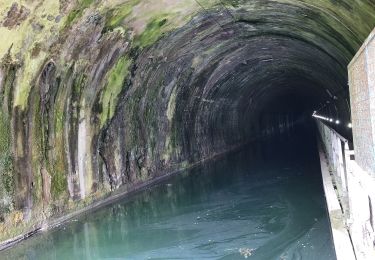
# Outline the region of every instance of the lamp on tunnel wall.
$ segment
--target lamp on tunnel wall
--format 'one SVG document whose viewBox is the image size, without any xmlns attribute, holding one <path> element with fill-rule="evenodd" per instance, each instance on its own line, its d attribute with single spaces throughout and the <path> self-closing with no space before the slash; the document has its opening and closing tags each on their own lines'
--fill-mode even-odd
<svg viewBox="0 0 375 260">
<path fill-rule="evenodd" d="M 326 121 L 333 124 L 339 125 L 342 123 L 348 127 L 348 128 L 352 128 L 351 117 L 351 110 L 350 106 L 348 88 L 344 88 L 340 90 L 333 93 L 328 89 L 324 89 L 328 95 L 327 99 L 321 103 L 319 104 L 319 108 L 315 111 L 313 112 L 312 116 L 319 119 Z M 346 103 L 346 106 L 349 117 L 349 122 L 340 120 L 340 115 L 338 107 L 336 105 L 336 101 L 339 101 L 337 100 L 341 100 Z M 336 110 L 334 111 L 335 115 L 332 115 L 332 109 Z M 332 104 L 335 107 L 331 108 Z M 328 116 L 323 116 L 323 115 L 327 115 Z"/>
<path fill-rule="evenodd" d="M 329 122 L 333 123 L 332 122 L 334 121 L 332 117 L 331 105 L 330 107 L 331 103 L 330 101 L 325 102 L 329 105 L 327 105 L 329 117 Z"/>
<path fill-rule="evenodd" d="M 327 100 L 325 101 L 326 102 L 320 103 L 320 108 L 317 110 L 313 112 L 312 117 L 320 119 L 338 125 L 342 122 L 338 119 L 340 118 L 338 109 L 335 103 L 336 100 L 339 100 L 339 97 L 342 93 L 342 91 L 336 92 L 338 93 L 332 94 L 327 88 L 326 91 L 328 95 L 331 100 Z M 350 117 L 350 122 L 346 125 L 348 128 L 352 128 L 351 117 L 351 112 L 349 102 L 347 97 L 344 97 L 345 100 L 347 105 L 348 112 Z M 334 107 L 336 114 L 335 119 L 333 118 L 331 109 L 331 105 L 334 105 Z M 319 115 L 318 112 L 322 110 L 322 113 L 328 115 L 328 116 Z"/>
<path fill-rule="evenodd" d="M 338 109 L 335 103 L 334 106 L 335 111 L 336 115 L 336 119 L 337 117 L 336 121 L 335 122 L 337 125 L 340 124 L 340 120 L 338 118 L 340 118 Z M 335 95 L 334 98 L 336 101 L 338 99 Z"/>
<path fill-rule="evenodd" d="M 329 122 L 333 122 L 337 125 L 338 125 L 342 122 L 338 119 L 335 119 L 335 120 L 332 118 L 317 114 L 317 111 L 314 111 L 312 115 L 312 117 L 316 118 Z M 352 128 L 352 123 L 349 122 L 347 125 L 348 128 Z"/>
<path fill-rule="evenodd" d="M 334 119 L 330 117 L 326 117 L 322 115 L 317 114 L 317 111 L 314 111 L 312 115 L 312 117 L 317 118 L 322 120 L 327 121 L 332 123 L 333 122 L 338 125 L 340 124 L 340 120 L 339 119 L 335 119 L 334 121 Z"/>
</svg>

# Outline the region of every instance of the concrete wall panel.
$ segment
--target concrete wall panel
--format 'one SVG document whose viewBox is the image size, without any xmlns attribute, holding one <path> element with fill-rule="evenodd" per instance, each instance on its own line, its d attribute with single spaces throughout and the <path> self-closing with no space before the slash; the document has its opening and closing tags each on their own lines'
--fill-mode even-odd
<svg viewBox="0 0 375 260">
<path fill-rule="evenodd" d="M 349 77 L 349 82 L 351 103 L 353 132 L 353 139 L 357 163 L 365 170 L 375 176 L 375 39 L 375 29 L 373 31 L 358 52 L 351 62 L 348 67 Z"/>
</svg>

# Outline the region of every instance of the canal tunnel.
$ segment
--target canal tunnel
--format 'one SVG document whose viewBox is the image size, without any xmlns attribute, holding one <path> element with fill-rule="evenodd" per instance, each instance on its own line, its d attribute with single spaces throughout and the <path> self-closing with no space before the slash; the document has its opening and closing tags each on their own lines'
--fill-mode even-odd
<svg viewBox="0 0 375 260">
<path fill-rule="evenodd" d="M 113 139 L 131 135 L 141 136 L 137 141 L 142 143 L 147 157 L 159 157 L 155 165 L 162 167 L 173 162 L 193 163 L 242 145 L 262 136 L 282 131 L 312 114 L 316 110 L 326 116 L 342 122 L 339 129 L 348 135 L 347 123 L 350 123 L 350 114 L 347 72 L 346 66 L 362 41 L 358 27 L 339 15 L 339 11 L 354 13 L 354 6 L 347 6 L 331 11 L 307 4 L 300 5 L 273 1 L 259 1 L 251 2 L 241 1 L 237 3 L 224 3 L 213 9 L 206 9 L 200 5 L 202 13 L 197 15 L 185 25 L 167 34 L 150 47 L 141 51 L 138 56 L 129 88 L 121 94 L 127 98 L 120 98 L 114 118 L 105 131 L 104 138 L 109 138 L 109 142 L 103 141 L 103 158 L 109 158 L 113 151 Z M 138 129 L 132 130 L 133 120 L 128 114 L 131 109 L 128 100 L 138 95 L 140 101 L 136 108 L 136 120 L 140 121 Z M 359 18 L 363 20 L 363 26 L 370 29 L 373 23 L 372 14 L 360 15 L 360 10 L 369 11 L 362 5 L 358 5 Z M 161 18 L 150 26 L 162 26 L 168 22 L 167 18 Z M 128 152 L 126 137 L 124 147 L 118 147 L 123 155 Z M 112 158 L 108 164 L 117 165 Z M 109 172 L 122 172 L 118 168 Z M 138 156 L 144 156 L 138 148 Z"/>
<path fill-rule="evenodd" d="M 338 131 L 349 137 L 350 114 L 347 65 L 375 24 L 375 6 L 372 0 L 351 1 L 347 0 L 335 1 L 323 0 L 314 2 L 299 0 L 251 1 L 235 0 L 137 1 L 48 1 L 40 0 L 40 5 L 12 3 L 0 5 L 4 17 L 0 28 L 7 40 L 0 44 L 1 65 L 0 72 L 0 98 L 1 156 L 0 195 L 3 199 L 0 205 L 0 224 L 16 226 L 23 222 L 30 226 L 38 226 L 47 220 L 84 207 L 116 193 L 126 192 L 160 177 L 198 164 L 262 138 L 273 136 L 287 132 L 296 125 L 309 121 L 314 111 L 341 122 L 335 126 Z M 13 231 L 2 233 L 2 239 L 12 237 Z"/>
</svg>

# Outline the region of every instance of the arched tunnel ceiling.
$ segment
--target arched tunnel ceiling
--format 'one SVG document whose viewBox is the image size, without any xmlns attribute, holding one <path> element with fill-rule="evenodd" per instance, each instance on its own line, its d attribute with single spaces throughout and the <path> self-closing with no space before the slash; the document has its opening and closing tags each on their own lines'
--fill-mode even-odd
<svg viewBox="0 0 375 260">
<path fill-rule="evenodd" d="M 4 0 L 0 5 L 1 65 L 0 73 L 1 115 L 0 126 L 4 126 L 3 136 L 9 142 L 2 151 L 14 153 L 15 189 L 23 190 L 16 198 L 16 208 L 32 208 L 32 193 L 38 192 L 34 172 L 41 172 L 52 179 L 49 199 L 53 200 L 65 195 L 75 198 L 82 198 L 101 189 L 113 190 L 125 184 L 143 181 L 154 175 L 189 166 L 251 140 L 266 125 L 262 123 L 269 114 L 310 111 L 336 95 L 335 104 L 342 118 L 349 119 L 347 105 L 348 91 L 346 66 L 375 24 L 375 4 L 373 0 L 250 0 L 102 0 L 58 0 L 20 1 Z M 34 204 L 47 194 L 35 198 Z"/>
</svg>

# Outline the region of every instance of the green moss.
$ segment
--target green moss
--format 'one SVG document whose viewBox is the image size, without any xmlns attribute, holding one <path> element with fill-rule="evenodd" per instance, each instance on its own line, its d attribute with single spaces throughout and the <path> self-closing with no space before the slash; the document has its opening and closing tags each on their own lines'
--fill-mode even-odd
<svg viewBox="0 0 375 260">
<path fill-rule="evenodd" d="M 63 27 L 67 28 L 71 27 L 71 26 L 74 22 L 75 21 L 81 17 L 85 9 L 89 7 L 95 0 L 81 0 L 77 3 L 77 7 L 70 12 L 67 17 L 65 21 L 65 26 Z"/>
<path fill-rule="evenodd" d="M 1 64 L 5 77 L 0 95 L 0 199 L 0 217 L 3 217 L 3 214 L 10 212 L 13 208 L 13 204 L 12 197 L 14 193 L 13 159 L 11 148 L 11 134 L 10 130 L 11 126 L 11 121 L 10 113 L 11 107 L 13 86 L 17 69 L 10 56 L 11 55 L 7 55 L 2 59 Z"/>
<path fill-rule="evenodd" d="M 131 59 L 126 56 L 120 58 L 113 68 L 108 72 L 108 79 L 100 99 L 100 103 L 102 108 L 102 112 L 100 118 L 100 126 L 102 127 L 109 119 L 113 117 L 118 100 L 118 96 L 122 90 L 125 80 L 129 74 L 129 68 L 132 63 L 132 59 Z"/>
<path fill-rule="evenodd" d="M 64 195 L 67 189 L 67 180 L 64 171 L 57 171 L 52 174 L 51 183 L 51 189 L 52 197 L 56 199 L 58 199 L 63 193 Z M 54 169 L 59 167 L 55 165 Z"/>
<path fill-rule="evenodd" d="M 95 0 L 81 0 L 79 3 L 79 5 L 85 8 L 91 5 Z"/>
<path fill-rule="evenodd" d="M 0 111 L 0 155 L 8 152 L 9 151 L 10 139 L 10 133 L 9 129 L 10 127 L 9 116 L 6 114 L 1 110 Z"/>
<path fill-rule="evenodd" d="M 12 166 L 12 155 L 10 147 L 11 138 L 10 127 L 10 121 L 9 116 L 0 109 L 0 180 L 2 181 L 4 189 L 8 194 L 13 192 L 14 185 L 14 181 L 12 171 L 13 167 Z"/>
<path fill-rule="evenodd" d="M 0 102 L 3 112 L 7 111 L 9 115 L 12 107 L 13 89 L 13 88 L 17 70 L 15 66 L 13 65 L 8 69 L 6 71 L 6 78 L 3 87 L 3 93 L 1 93 L 0 98 Z"/>
<path fill-rule="evenodd" d="M 43 138 L 42 140 L 43 128 L 41 127 L 32 127 L 31 132 L 31 139 L 32 144 L 30 148 L 31 148 L 31 165 L 33 173 L 33 191 L 32 189 L 33 195 L 33 204 L 37 204 L 37 203 L 42 201 L 42 180 L 40 172 L 41 167 L 41 163 L 43 160 Z M 41 126 L 43 121 L 42 121 L 40 100 L 40 96 L 34 88 L 32 95 L 32 99 L 30 103 L 31 105 L 30 109 L 34 109 L 33 110 L 32 126 Z"/>
<path fill-rule="evenodd" d="M 114 9 L 112 9 L 108 12 L 106 16 L 106 20 L 104 30 L 106 31 L 115 29 L 115 28 L 120 26 L 124 19 L 129 15 L 130 15 L 135 5 L 139 4 L 140 0 L 131 0 L 120 6 L 118 6 Z"/>
<path fill-rule="evenodd" d="M 49 163 L 48 171 L 51 175 L 51 194 L 54 199 L 57 200 L 61 198 L 61 196 L 65 195 L 67 191 L 67 182 L 65 164 L 64 149 L 62 135 L 61 137 L 57 137 L 54 143 L 55 147 L 54 146 L 54 151 L 55 157 L 50 159 L 47 163 Z"/>
<path fill-rule="evenodd" d="M 163 34 L 166 30 L 166 26 L 168 23 L 167 14 L 164 14 L 151 20 L 147 25 L 145 29 L 142 34 L 135 38 L 135 45 L 141 47 L 146 47 L 156 42 Z"/>
<path fill-rule="evenodd" d="M 79 9 L 74 9 L 74 10 L 70 12 L 66 19 L 65 26 L 66 27 L 70 27 L 72 25 L 76 18 L 80 17 L 82 14 L 83 10 Z"/>
<path fill-rule="evenodd" d="M 67 189 L 67 184 L 65 164 L 65 157 L 63 132 L 65 117 L 63 106 L 57 102 L 55 109 L 54 118 L 55 132 L 54 149 L 53 170 L 50 174 L 52 175 L 51 182 L 51 193 L 54 198 L 58 198 L 62 195 L 66 193 Z"/>
<path fill-rule="evenodd" d="M 57 133 L 61 133 L 63 131 L 65 119 L 64 107 L 62 106 L 57 106 L 59 107 L 55 108 L 55 132 Z"/>
<path fill-rule="evenodd" d="M 86 76 L 83 74 L 80 75 L 74 78 L 72 93 L 73 91 L 72 95 L 76 98 L 79 99 L 80 93 L 81 95 L 82 87 L 86 79 Z"/>
</svg>

